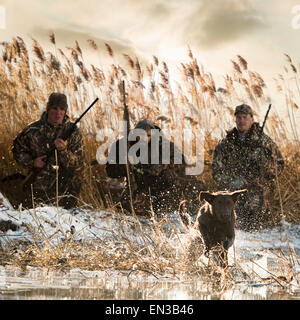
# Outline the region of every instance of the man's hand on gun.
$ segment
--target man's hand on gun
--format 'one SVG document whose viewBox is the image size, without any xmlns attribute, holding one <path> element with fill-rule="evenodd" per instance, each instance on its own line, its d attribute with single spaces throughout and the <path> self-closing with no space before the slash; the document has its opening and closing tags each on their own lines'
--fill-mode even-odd
<svg viewBox="0 0 300 320">
<path fill-rule="evenodd" d="M 44 155 L 39 157 L 38 157 L 34 159 L 34 166 L 35 168 L 39 168 L 39 169 L 43 168 L 46 164 L 43 160 L 48 156 Z"/>
<path fill-rule="evenodd" d="M 54 141 L 55 148 L 59 151 L 62 151 L 66 149 L 68 142 L 62 139 L 59 138 Z M 43 156 L 38 157 L 34 159 L 34 167 L 39 169 L 43 168 L 46 164 L 44 161 L 45 158 L 47 158 L 47 155 L 43 155 Z"/>
<path fill-rule="evenodd" d="M 66 149 L 68 142 L 64 140 L 59 138 L 55 140 L 54 143 L 55 146 L 58 151 L 62 151 Z"/>
</svg>

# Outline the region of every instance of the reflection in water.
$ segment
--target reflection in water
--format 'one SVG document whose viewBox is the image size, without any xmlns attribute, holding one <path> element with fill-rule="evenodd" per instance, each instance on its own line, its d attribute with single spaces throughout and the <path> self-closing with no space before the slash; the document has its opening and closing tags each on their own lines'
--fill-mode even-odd
<svg viewBox="0 0 300 320">
<path fill-rule="evenodd" d="M 292 299 L 300 296 L 300 292 L 289 292 L 273 285 L 261 283 L 251 285 L 247 284 L 240 284 L 219 294 L 198 279 L 178 280 L 164 278 L 158 279 L 152 276 L 145 277 L 142 273 L 134 275 L 120 275 L 113 271 L 82 271 L 78 269 L 65 272 L 49 271 L 29 267 L 27 271 L 23 272 L 15 268 L 8 268 L 0 267 L 0 299 L 8 300 L 9 299 L 36 299 L 41 300 L 64 299 L 89 300 L 93 299 L 100 300 L 158 300 L 216 300 L 223 299 L 227 300 L 248 299 L 254 300 L 271 299 Z"/>
</svg>

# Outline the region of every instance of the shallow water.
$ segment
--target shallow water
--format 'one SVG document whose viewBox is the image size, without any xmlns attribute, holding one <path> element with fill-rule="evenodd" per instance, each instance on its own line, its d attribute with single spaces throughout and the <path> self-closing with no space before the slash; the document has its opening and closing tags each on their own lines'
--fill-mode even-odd
<svg viewBox="0 0 300 320">
<path fill-rule="evenodd" d="M 230 285 L 219 287 L 203 282 L 200 277 L 184 275 L 171 276 L 162 274 L 157 275 L 142 271 L 120 272 L 116 270 L 90 271 L 77 269 L 61 271 L 56 271 L 28 266 L 24 269 L 17 268 L 12 266 L 0 266 L 0 300 L 34 299 L 45 300 L 59 299 L 136 300 L 214 300 L 218 299 L 229 300 L 283 300 L 300 300 L 300 266 L 299 262 L 300 248 L 300 225 L 294 225 L 284 222 L 279 227 L 251 233 L 237 230 L 235 244 L 229 251 L 229 271 L 233 281 Z M 34 241 L 33 237 L 23 225 L 24 223 L 38 229 L 49 244 L 55 246 L 69 235 L 71 225 L 75 227 L 74 239 L 80 241 L 93 241 L 97 243 L 100 239 L 109 239 L 118 246 L 123 245 L 120 241 L 120 231 L 135 243 L 143 246 L 145 240 L 140 237 L 132 226 L 137 222 L 130 217 L 126 218 L 127 222 L 120 228 L 119 217 L 109 212 L 101 211 L 80 210 L 76 213 L 52 207 L 44 207 L 38 208 L 34 211 L 14 210 L 8 205 L 0 207 L 0 220 L 11 220 L 21 227 L 17 230 L 0 234 L 0 246 L 5 247 L 6 242 L 15 241 Z M 186 236 L 185 232 L 179 222 L 177 214 L 172 214 L 164 227 L 166 237 L 170 237 L 170 244 L 178 253 Z M 151 221 L 141 218 L 140 222 L 146 232 L 151 226 Z M 41 246 L 46 245 L 41 240 Z M 173 235 L 176 228 L 176 236 Z"/>
<path fill-rule="evenodd" d="M 77 269 L 62 271 L 55 271 L 28 266 L 25 270 L 14 267 L 0 267 L 0 299 L 9 300 L 27 299 L 50 300 L 73 299 L 98 300 L 221 300 L 300 300 L 299 261 L 294 261 L 278 265 L 278 258 L 277 249 L 281 253 L 288 250 L 285 244 L 286 239 L 280 239 L 280 233 L 278 229 L 253 233 L 248 233 L 237 230 L 237 236 L 235 250 L 229 249 L 229 269 L 236 283 L 223 290 L 204 283 L 199 277 L 182 276 L 182 278 L 151 274 L 143 271 L 129 272 L 120 272 L 116 270 L 96 271 L 89 271 Z M 295 235 L 294 239 L 290 236 L 290 244 L 299 254 L 298 239 Z M 294 263 L 292 270 L 293 279 L 285 279 L 281 280 L 280 275 L 286 275 L 292 272 L 286 269 L 290 267 L 290 263 Z M 241 276 L 241 270 L 248 274 L 249 280 Z M 289 231 L 293 230 L 296 226 L 290 226 Z M 239 267 L 235 273 L 235 264 Z M 273 275 L 279 276 L 274 280 Z M 282 255 L 284 260 L 286 255 Z"/>
<path fill-rule="evenodd" d="M 174 300 L 221 300 L 289 300 L 300 299 L 300 291 L 299 287 L 291 285 L 285 288 L 272 284 L 268 284 L 261 282 L 251 284 L 247 283 L 240 283 L 229 289 L 219 293 L 211 289 L 200 281 L 200 279 L 183 279 L 179 280 L 171 279 L 157 279 L 151 276 L 137 275 L 133 277 L 118 274 L 114 272 L 83 271 L 78 269 L 65 272 L 49 272 L 45 270 L 30 268 L 25 272 L 15 268 L 1 268 L 0 279 L 0 300 L 30 300 L 34 299 L 43 300 L 59 300 L 63 299 L 68 300 L 76 299 L 91 300 Z"/>
</svg>

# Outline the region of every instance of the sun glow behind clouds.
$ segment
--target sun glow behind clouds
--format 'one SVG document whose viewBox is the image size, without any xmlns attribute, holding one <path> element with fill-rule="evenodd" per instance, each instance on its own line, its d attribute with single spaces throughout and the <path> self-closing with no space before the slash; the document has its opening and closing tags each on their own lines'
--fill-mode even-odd
<svg viewBox="0 0 300 320">
<path fill-rule="evenodd" d="M 289 53 L 296 65 L 300 59 L 299 29 L 293 29 L 291 24 L 293 17 L 292 8 L 299 4 L 299 0 L 229 0 L 219 1 L 199 0 L 101 0 L 76 1 L 66 0 L 62 1 L 56 0 L 0 0 L 0 6 L 5 7 L 6 29 L 0 29 L 1 41 L 10 41 L 12 37 L 19 36 L 30 42 L 32 37 L 36 39 L 48 50 L 54 49 L 49 40 L 49 33 L 54 31 L 59 48 L 72 47 L 77 39 L 84 52 L 86 61 L 103 66 L 107 64 L 124 62 L 123 52 L 142 61 L 153 62 L 152 57 L 157 56 L 160 62 L 166 62 L 177 81 L 182 81 L 176 75 L 181 66 L 188 61 L 187 49 L 189 45 L 199 64 L 204 66 L 206 72 L 212 73 L 222 87 L 224 76 L 232 72 L 231 60 L 239 54 L 248 61 L 250 70 L 258 71 L 269 86 L 274 84 L 273 78 L 282 73 L 285 62 L 284 53 Z M 114 51 L 122 59 L 108 60 L 104 44 L 108 42 Z M 100 48 L 96 53 L 90 49 L 87 43 L 88 38 L 95 40 Z M 271 92 L 270 96 L 274 98 L 276 93 Z"/>
</svg>

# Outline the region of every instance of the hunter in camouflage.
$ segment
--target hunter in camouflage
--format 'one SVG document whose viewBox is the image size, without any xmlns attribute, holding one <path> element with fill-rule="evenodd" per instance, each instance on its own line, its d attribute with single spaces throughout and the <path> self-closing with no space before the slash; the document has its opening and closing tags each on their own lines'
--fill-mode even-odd
<svg viewBox="0 0 300 320">
<path fill-rule="evenodd" d="M 196 200 L 190 203 L 196 211 L 198 207 L 197 198 L 200 191 L 204 189 L 203 184 L 194 177 L 185 175 L 186 164 L 184 155 L 180 152 L 175 144 L 164 137 L 160 128 L 150 121 L 145 119 L 138 122 L 135 129 L 142 129 L 145 133 L 145 137 L 140 136 L 146 144 L 146 148 L 148 155 L 148 163 L 138 163 L 131 166 L 133 181 L 132 180 L 133 198 L 133 202 L 136 213 L 145 214 L 150 211 L 152 206 L 154 213 L 174 212 L 183 198 Z M 122 139 L 116 141 L 111 148 L 107 159 L 106 170 L 109 177 L 116 178 L 127 177 L 126 158 L 120 161 L 119 146 L 122 142 Z M 131 212 L 130 198 L 130 194 L 128 186 L 124 191 L 120 200 L 124 208 Z M 169 163 L 162 163 L 163 138 L 170 146 Z M 155 139 L 155 134 L 159 134 L 159 146 L 157 151 L 151 149 L 151 140 Z M 137 141 L 129 141 L 130 147 L 134 145 Z M 153 163 L 154 156 L 159 159 L 158 163 Z M 177 161 L 175 161 L 175 157 L 178 157 Z M 140 149 L 137 153 L 139 156 Z"/>
<path fill-rule="evenodd" d="M 81 180 L 80 175 L 82 171 L 83 159 L 82 136 L 78 128 L 76 128 L 67 141 L 60 139 L 60 134 L 69 128 L 71 124 L 69 117 L 66 114 L 68 106 L 66 95 L 59 93 L 52 93 L 49 97 L 46 110 L 39 120 L 29 125 L 14 139 L 12 151 L 15 159 L 18 164 L 29 171 L 29 176 L 33 178 L 26 182 L 27 189 L 32 184 L 36 202 L 49 203 L 55 203 L 57 187 L 56 184 L 57 170 L 58 172 L 58 192 L 60 200 L 59 204 L 67 209 L 76 206 L 77 198 L 80 192 L 81 184 Z M 54 149 L 50 156 L 46 156 L 49 150 L 54 145 L 57 152 L 57 163 Z"/>
<path fill-rule="evenodd" d="M 225 138 L 218 143 L 214 151 L 212 167 L 213 178 L 217 183 L 220 190 L 229 190 L 231 191 L 246 188 L 248 192 L 240 197 L 235 207 L 237 215 L 237 227 L 244 230 L 255 230 L 260 228 L 272 220 L 269 203 L 272 196 L 272 192 L 275 188 L 275 180 L 281 173 L 284 167 L 284 161 L 280 152 L 277 146 L 268 135 L 262 132 L 258 123 L 254 121 L 253 112 L 250 106 L 244 104 L 236 107 L 235 112 L 236 127 L 228 132 Z"/>
</svg>

